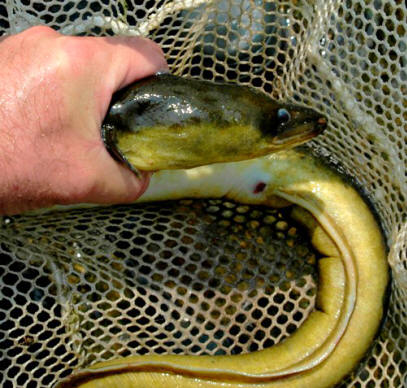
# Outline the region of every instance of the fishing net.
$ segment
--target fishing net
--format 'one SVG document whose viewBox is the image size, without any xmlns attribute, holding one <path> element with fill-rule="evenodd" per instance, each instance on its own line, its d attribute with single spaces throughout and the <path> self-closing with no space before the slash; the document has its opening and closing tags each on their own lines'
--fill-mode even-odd
<svg viewBox="0 0 407 388">
<path fill-rule="evenodd" d="M 49 387 L 76 368 L 114 357 L 144 353 L 233 354 L 245 353 L 271 346 L 292 333 L 306 318 L 314 306 L 318 280 L 315 264 L 318 255 L 309 244 L 300 226 L 290 219 L 285 211 L 242 205 L 228 201 L 208 199 L 70 211 L 3 219 L 0 234 L 0 379 L 2 387 Z M 392 277 L 388 307 L 380 333 L 358 368 L 341 383 L 340 387 L 399 387 L 407 384 L 407 208 L 406 150 L 407 138 L 407 8 L 404 0 L 322 0 L 308 1 L 222 0 L 214 1 L 192 0 L 162 1 L 124 0 L 62 1 L 4 0 L 0 4 L 0 34 L 16 33 L 32 25 L 46 24 L 66 34 L 85 35 L 142 35 L 150 37 L 162 46 L 173 74 L 218 81 L 228 81 L 257 88 L 277 99 L 311 106 L 329 117 L 330 129 L 309 144 L 311 148 L 338 165 L 345 173 L 354 178 L 374 205 L 387 240 Z"/>
</svg>

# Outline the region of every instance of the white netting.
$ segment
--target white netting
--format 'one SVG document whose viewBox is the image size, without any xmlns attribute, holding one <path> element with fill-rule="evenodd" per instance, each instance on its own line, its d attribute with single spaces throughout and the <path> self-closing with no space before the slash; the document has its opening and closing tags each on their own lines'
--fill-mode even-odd
<svg viewBox="0 0 407 388">
<path fill-rule="evenodd" d="M 61 1 L 8 0 L 0 4 L 0 34 L 14 33 L 36 24 L 47 24 L 67 34 L 103 35 L 108 34 L 139 34 L 151 37 L 160 44 L 174 73 L 217 81 L 225 80 L 257 87 L 276 98 L 308 105 L 325 113 L 329 119 L 330 128 L 310 145 L 340 164 L 346 173 L 355 178 L 372 201 L 380 219 L 390 248 L 389 259 L 393 274 L 389 309 L 379 337 L 361 365 L 342 385 L 360 387 L 398 387 L 407 384 L 407 209 L 406 205 L 407 187 L 406 157 L 407 129 L 407 8 L 405 0 L 320 0 L 310 1 L 220 0 L 216 1 L 188 0 L 179 1 L 127 0 Z M 116 332 L 119 312 L 161 320 L 163 311 L 147 312 L 147 303 L 170 304 L 187 315 L 190 307 L 197 322 L 193 327 L 176 314 L 172 317 L 177 327 L 167 332 L 180 333 L 181 340 L 168 341 L 154 334 L 154 325 L 139 323 L 150 328 L 151 336 L 131 345 L 134 351 L 185 351 L 195 353 L 209 352 L 247 351 L 266 346 L 262 334 L 248 333 L 247 326 L 236 320 L 241 296 L 234 300 L 222 291 L 216 296 L 200 294 L 190 300 L 172 282 L 165 285 L 168 289 L 135 296 L 124 283 L 116 283 L 116 289 L 106 286 L 106 279 L 120 266 L 112 259 L 107 260 L 102 271 L 85 262 L 73 267 L 55 268 L 55 262 L 63 263 L 77 253 L 93 257 L 105 249 L 119 252 L 119 258 L 132 250 L 126 245 L 126 226 L 136 220 L 102 212 L 97 215 L 73 216 L 67 229 L 55 219 L 26 220 L 4 224 L 1 240 L 2 300 L 0 307 L 1 370 L 4 387 L 46 387 L 76 363 L 69 349 L 90 332 L 90 339 L 75 349 L 84 356 L 80 363 L 121 354 L 123 345 L 129 341 Z M 281 310 L 280 324 L 265 323 L 267 334 L 276 341 L 281 339 L 280 333 L 289 333 L 287 318 L 298 325 L 312 306 L 312 280 L 300 280 L 294 295 L 280 285 L 282 291 L 272 290 L 267 294 Z M 205 328 L 197 311 L 211 305 L 213 297 L 232 319 L 227 323 L 215 312 L 211 322 L 217 329 Z M 269 299 L 259 299 L 253 294 L 242 321 L 254 314 L 269 314 Z M 187 264 L 174 262 L 172 269 L 180 265 L 184 272 L 171 275 L 175 284 L 193 273 L 194 255 Z M 116 248 L 102 244 L 102 238 L 87 231 L 86 224 L 94 222 L 100 226 Z M 52 236 L 57 249 L 47 256 L 37 248 L 47 246 L 48 225 L 61 230 Z M 64 325 L 64 294 L 79 310 L 70 316 L 69 331 Z M 194 233 L 185 225 L 182 233 L 169 239 L 176 246 L 184 246 Z M 103 317 L 88 316 L 99 303 L 100 295 L 107 295 L 108 305 L 97 308 L 110 312 Z M 221 263 L 211 263 L 194 284 L 206 284 L 208 274 L 223 268 Z M 158 268 L 150 277 L 152 282 L 160 283 L 160 265 L 147 255 L 145 265 Z M 85 326 L 81 331 L 74 329 L 81 318 L 101 322 L 93 331 Z M 252 280 L 266 276 L 273 277 L 271 267 L 245 276 Z M 161 255 L 167 255 L 164 243 L 155 241 L 151 229 L 147 244 L 159 244 Z M 239 295 L 252 289 L 246 288 L 243 275 L 230 283 L 243 287 Z M 57 287 L 50 273 L 70 276 Z M 141 297 L 132 307 L 120 305 L 117 292 L 125 303 Z M 155 214 L 146 210 L 142 218 L 152 230 L 148 220 Z M 291 296 L 293 303 L 287 316 L 283 307 Z M 164 224 L 157 235 L 171 236 Z M 187 331 L 192 339 L 191 343 L 181 343 Z M 254 210 L 247 210 L 250 222 L 259 222 L 249 216 Z M 117 340 L 107 353 L 106 345 Z M 144 274 L 138 266 L 134 273 Z M 241 214 L 233 208 L 233 217 Z M 9 236 L 18 232 L 14 240 Z"/>
</svg>

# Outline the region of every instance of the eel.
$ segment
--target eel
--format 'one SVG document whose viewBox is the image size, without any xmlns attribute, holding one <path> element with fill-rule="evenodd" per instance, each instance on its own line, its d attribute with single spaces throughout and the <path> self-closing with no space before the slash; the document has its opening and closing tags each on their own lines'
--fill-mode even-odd
<svg viewBox="0 0 407 388">
<path fill-rule="evenodd" d="M 182 170 L 184 162 L 180 160 L 173 164 L 178 143 L 171 140 L 165 146 L 169 153 L 163 158 L 154 159 L 154 152 L 144 156 L 157 162 L 150 168 L 160 170 L 153 175 L 149 188 L 138 201 L 142 202 L 191 198 L 227 198 L 245 204 L 259 204 L 275 207 L 293 205 L 292 217 L 303 223 L 309 232 L 313 246 L 322 256 L 318 263 L 319 283 L 316 306 L 303 324 L 291 335 L 281 342 L 269 348 L 245 354 L 218 356 L 176 355 L 154 355 L 132 356 L 101 362 L 84 369 L 78 370 L 58 383 L 57 388 L 77 387 L 84 388 L 111 387 L 129 388 L 154 387 L 158 388 L 271 387 L 330 387 L 342 380 L 358 363 L 369 348 L 381 323 L 388 279 L 388 270 L 385 245 L 378 223 L 363 198 L 345 179 L 309 152 L 295 148 L 283 150 L 264 156 L 245 155 L 245 160 L 230 161 L 229 156 L 220 163 L 217 157 L 205 160 L 205 154 L 197 162 L 205 165 L 192 168 L 200 157 L 194 141 L 186 136 L 183 140 L 187 162 Z M 137 154 L 137 147 L 128 147 L 109 134 L 110 144 L 119 149 L 119 158 L 136 170 L 146 167 L 133 154 Z M 165 122 L 161 121 L 159 126 L 150 127 L 151 133 L 164 132 Z M 218 150 L 228 149 L 224 142 L 228 136 L 220 139 Z M 286 132 L 298 137 L 298 128 L 287 128 Z M 139 143 L 135 136 L 142 130 L 132 133 L 134 145 Z M 322 120 L 315 118 L 313 126 L 322 125 Z M 109 121 L 108 131 L 113 132 L 113 122 Z M 161 170 L 167 160 L 170 169 Z M 233 126 L 232 131 L 248 131 Z M 192 139 L 198 130 L 192 130 Z M 261 129 L 261 137 L 267 136 Z M 124 143 L 132 143 L 129 137 Z M 183 126 L 176 124 L 177 130 Z"/>
<path fill-rule="evenodd" d="M 111 105 L 102 127 L 102 136 L 108 149 L 115 158 L 124 163 L 137 174 L 139 170 L 150 171 L 174 169 L 183 169 L 220 162 L 233 162 L 261 156 L 303 143 L 321 133 L 327 127 L 327 121 L 322 115 L 310 109 L 289 104 L 282 104 L 251 88 L 232 84 L 217 84 L 207 81 L 178 77 L 171 74 L 162 73 L 142 80 L 116 93 L 113 97 Z"/>
</svg>

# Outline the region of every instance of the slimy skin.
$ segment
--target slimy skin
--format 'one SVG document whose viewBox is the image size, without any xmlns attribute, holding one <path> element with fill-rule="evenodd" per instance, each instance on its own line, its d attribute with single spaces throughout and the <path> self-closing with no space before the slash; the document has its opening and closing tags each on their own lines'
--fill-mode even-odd
<svg viewBox="0 0 407 388">
<path fill-rule="evenodd" d="M 282 105 L 250 89 L 229 85 L 218 85 L 166 75 L 161 75 L 147 79 L 124 90 L 115 97 L 103 126 L 104 140 L 113 154 L 133 170 L 163 170 L 155 174 L 146 193 L 141 197 L 140 202 L 190 198 L 228 198 L 246 204 L 262 204 L 266 206 L 293 206 L 292 216 L 308 228 L 312 243 L 323 257 L 319 261 L 319 289 L 316 308 L 296 332 L 282 342 L 270 348 L 247 354 L 228 356 L 149 355 L 129 357 L 100 363 L 74 373 L 59 384 L 58 388 L 69 387 L 93 388 L 100 387 L 140 388 L 149 387 L 178 388 L 231 387 L 329 387 L 338 382 L 353 369 L 368 348 L 379 326 L 383 312 L 383 302 L 388 278 L 385 249 L 379 228 L 367 206 L 357 192 L 336 174 L 312 156 L 298 150 L 281 151 L 265 157 L 259 157 L 303 142 L 321 132 L 326 127 L 326 120 L 312 110 Z"/>
<path fill-rule="evenodd" d="M 125 163 L 137 174 L 139 170 L 150 171 L 190 168 L 215 163 L 245 160 L 261 156 L 300 144 L 314 137 L 326 128 L 326 119 L 313 110 L 278 102 L 251 88 L 227 84 L 215 84 L 211 82 L 174 76 L 170 74 L 160 74 L 135 83 L 119 92 L 114 97 L 102 128 L 102 134 L 108 149 L 118 160 Z"/>
<path fill-rule="evenodd" d="M 383 313 L 383 305 L 388 279 L 386 252 L 380 230 L 369 208 L 355 189 L 317 159 L 301 150 L 292 149 L 252 160 L 230 163 L 222 163 L 185 170 L 160 171 L 153 176 L 149 188 L 139 201 L 143 202 L 188 198 L 228 198 L 246 204 L 262 204 L 266 206 L 280 206 L 284 204 L 294 204 L 292 216 L 303 223 L 308 229 L 314 246 L 323 256 L 319 261 L 319 285 L 316 308 L 298 330 L 284 341 L 270 348 L 246 354 L 226 356 L 149 355 L 130 357 L 108 361 L 77 371 L 59 384 L 58 388 L 72 387 L 91 388 L 101 387 L 136 388 L 154 387 L 158 388 L 271 387 L 301 388 L 306 387 L 330 387 L 337 383 L 355 367 L 369 347 L 379 327 Z"/>
</svg>

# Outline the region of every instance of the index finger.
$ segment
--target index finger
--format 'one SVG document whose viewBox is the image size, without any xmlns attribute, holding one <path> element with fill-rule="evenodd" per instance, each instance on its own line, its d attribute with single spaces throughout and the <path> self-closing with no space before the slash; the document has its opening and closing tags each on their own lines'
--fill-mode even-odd
<svg viewBox="0 0 407 388">
<path fill-rule="evenodd" d="M 141 37 L 104 37 L 100 38 L 106 46 L 106 49 L 113 50 L 112 61 L 110 67 L 115 69 L 114 73 L 110 79 L 113 91 L 116 91 L 135 81 L 156 73 L 162 71 L 168 71 L 168 66 L 163 53 L 159 45 L 149 39 Z"/>
</svg>

